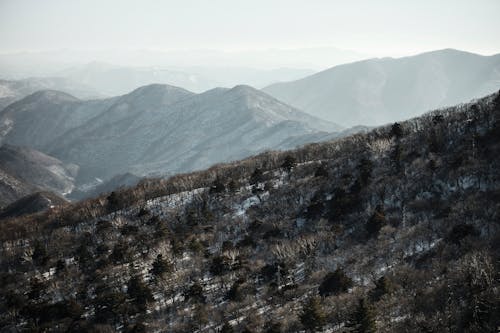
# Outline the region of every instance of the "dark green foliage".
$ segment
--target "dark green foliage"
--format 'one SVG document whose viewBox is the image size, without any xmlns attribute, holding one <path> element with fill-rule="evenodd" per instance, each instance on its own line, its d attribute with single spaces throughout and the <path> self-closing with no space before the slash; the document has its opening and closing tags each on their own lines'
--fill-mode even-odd
<svg viewBox="0 0 500 333">
<path fill-rule="evenodd" d="M 215 257 L 214 257 L 210 266 L 210 272 L 214 275 L 222 275 L 226 273 L 230 270 L 230 267 L 226 259 L 222 256 L 217 256 Z"/>
<path fill-rule="evenodd" d="M 241 279 L 236 280 L 230 289 L 227 294 L 227 297 L 229 300 L 239 302 L 243 300 L 245 296 L 245 292 L 243 284 L 245 282 Z"/>
<path fill-rule="evenodd" d="M 268 322 L 265 326 L 265 328 L 264 332 L 267 333 L 282 333 L 283 331 L 282 324 L 278 322 L 276 322 L 270 321 L 272 322 Z"/>
<path fill-rule="evenodd" d="M 479 236 L 479 232 L 473 225 L 467 224 L 459 224 L 455 226 L 454 226 L 450 232 L 448 234 L 446 238 L 447 241 L 457 244 L 459 244 L 461 240 L 469 236 L 475 237 Z"/>
<path fill-rule="evenodd" d="M 216 179 L 210 188 L 210 193 L 221 193 L 225 192 L 226 188 L 226 187 L 220 178 L 216 178 Z"/>
<path fill-rule="evenodd" d="M 125 261 L 127 259 L 128 255 L 128 248 L 127 244 L 123 242 L 118 242 L 114 247 L 112 252 L 109 257 L 110 260 L 114 263 L 121 263 Z"/>
<path fill-rule="evenodd" d="M 302 311 L 300 314 L 300 321 L 306 330 L 314 332 L 320 329 L 325 325 L 326 321 L 326 314 L 322 306 L 320 298 L 314 296 L 309 298 L 309 299 L 303 306 Z"/>
<path fill-rule="evenodd" d="M 356 208 L 357 208 L 360 202 L 359 193 L 360 189 L 359 186 L 353 186 L 350 191 L 346 191 L 342 188 L 338 188 L 334 189 L 333 193 L 333 197 L 329 203 L 330 209 L 330 213 L 329 215 L 331 220 L 336 221 L 342 218 L 346 215 L 350 213 Z"/>
<path fill-rule="evenodd" d="M 284 169 L 288 172 L 290 172 L 293 167 L 297 164 L 296 158 L 290 155 L 287 155 L 284 159 L 284 160 L 281 166 Z"/>
<path fill-rule="evenodd" d="M 195 282 L 186 290 L 185 294 L 184 294 L 187 299 L 192 300 L 195 302 L 201 303 L 205 303 L 206 302 L 206 298 L 204 294 L 203 288 L 199 282 Z"/>
<path fill-rule="evenodd" d="M 220 329 L 220 333 L 233 333 L 234 331 L 234 330 L 231 324 L 228 324 L 230 323 L 226 321 L 222 326 L 221 331 Z"/>
<path fill-rule="evenodd" d="M 253 185 L 263 181 L 264 179 L 264 177 L 263 172 L 261 168 L 256 168 L 252 174 L 249 181 L 251 185 Z"/>
<path fill-rule="evenodd" d="M 325 165 L 323 164 L 322 164 L 315 170 L 314 177 L 323 177 L 327 178 L 329 176 L 328 171 Z"/>
<path fill-rule="evenodd" d="M 392 282 L 388 277 L 384 276 L 380 277 L 375 283 L 375 288 L 370 292 L 370 296 L 372 300 L 376 302 L 380 300 L 383 295 L 389 294 L 394 290 L 394 286 Z"/>
<path fill-rule="evenodd" d="M 49 258 L 46 248 L 41 242 L 36 242 L 34 245 L 34 249 L 33 251 L 32 258 L 35 264 L 42 266 L 43 266 L 48 262 Z"/>
<path fill-rule="evenodd" d="M 359 300 L 358 305 L 348 325 L 350 327 L 354 330 L 351 331 L 358 333 L 374 333 L 378 330 L 376 328 L 375 317 L 373 309 L 367 301 L 364 298 Z"/>
<path fill-rule="evenodd" d="M 152 265 L 151 272 L 154 275 L 158 277 L 161 276 L 166 273 L 172 271 L 172 267 L 168 260 L 164 259 L 162 255 L 158 254 L 155 260 Z"/>
<path fill-rule="evenodd" d="M 328 273 L 324 278 L 318 289 L 320 296 L 328 296 L 335 295 L 340 293 L 345 292 L 350 288 L 351 288 L 353 284 L 351 278 L 349 278 L 341 268 L 338 268 L 333 272 Z"/>
<path fill-rule="evenodd" d="M 400 124 L 397 122 L 391 126 L 391 136 L 395 137 L 397 139 L 401 138 L 403 135 L 403 130 L 401 124 Z"/>
<path fill-rule="evenodd" d="M 132 301 L 137 307 L 140 312 L 145 312 L 147 308 L 147 303 L 153 301 L 153 296 L 148 286 L 144 283 L 140 277 L 134 275 L 129 281 L 127 288 L 127 293 L 129 297 Z"/>
<path fill-rule="evenodd" d="M 373 169 L 373 163 L 370 159 L 366 158 L 362 158 L 359 163 L 358 165 L 359 175 L 359 181 L 362 186 L 367 186 L 371 177 L 371 176 Z"/>
<path fill-rule="evenodd" d="M 117 192 L 114 191 L 110 193 L 110 194 L 107 198 L 108 206 L 110 211 L 114 211 L 122 208 L 124 203 Z"/>
<path fill-rule="evenodd" d="M 386 223 L 385 214 L 383 206 L 380 204 L 376 206 L 375 210 L 365 227 L 367 232 L 370 237 L 375 236 L 377 236 L 380 230 Z"/>
</svg>

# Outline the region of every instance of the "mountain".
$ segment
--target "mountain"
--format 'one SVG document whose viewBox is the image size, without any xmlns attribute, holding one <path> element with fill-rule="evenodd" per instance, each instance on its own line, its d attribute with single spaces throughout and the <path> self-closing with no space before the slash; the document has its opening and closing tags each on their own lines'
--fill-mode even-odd
<svg viewBox="0 0 500 333">
<path fill-rule="evenodd" d="M 24 183 L 36 188 L 54 192 L 63 195 L 71 192 L 74 187 L 74 180 L 78 171 L 78 166 L 71 164 L 66 164 L 60 161 L 55 158 L 30 148 L 13 146 L 4 144 L 0 148 L 0 170 L 13 176 Z"/>
<path fill-rule="evenodd" d="M 121 190 L 46 213 L 6 220 L 0 223 L 0 235 L 3 271 L 0 286 L 0 331 L 50 330 L 90 332 L 196 332 L 495 332 L 500 324 L 499 242 L 500 188 L 500 92 L 470 103 L 432 112 L 418 118 L 327 142 L 311 144 L 292 151 L 268 152 L 240 161 L 215 166 L 207 170 L 161 179 L 144 180 L 136 187 Z M 235 91 L 211 92 L 234 95 L 247 89 L 239 88 Z"/>
<path fill-rule="evenodd" d="M 67 197 L 72 200 L 80 200 L 86 198 L 96 197 L 104 193 L 108 193 L 120 188 L 125 187 L 129 187 L 137 185 L 142 178 L 138 176 L 131 173 L 126 173 L 117 175 L 106 181 L 99 181 L 95 184 L 90 184 L 90 186 L 80 186 L 69 195 Z"/>
<path fill-rule="evenodd" d="M 56 73 L 57 75 L 89 86 L 108 95 L 118 95 L 125 94 L 141 86 L 152 84 L 165 84 L 182 87 L 190 91 L 201 92 L 218 87 L 229 87 L 242 83 L 254 86 L 262 87 L 278 81 L 297 79 L 315 72 L 311 70 L 288 68 L 281 68 L 268 70 L 243 67 L 183 67 L 173 68 L 162 66 L 146 67 L 118 66 L 100 62 L 92 62 L 87 64 L 72 67 Z"/>
<path fill-rule="evenodd" d="M 113 98 L 101 100 L 82 101 L 64 92 L 49 90 L 44 91 L 39 91 L 26 97 L 21 100 L 10 105 L 0 112 L 0 142 L 6 142 L 18 146 L 26 146 L 45 151 L 52 145 L 52 141 L 59 137 L 67 131 L 82 125 L 86 122 L 102 112 L 114 102 Z"/>
<path fill-rule="evenodd" d="M 28 214 L 32 214 L 45 211 L 49 209 L 67 204 L 68 202 L 67 200 L 51 192 L 35 192 L 24 197 L 12 203 L 0 210 L 0 219 L 4 219 L 16 217 Z"/>
<path fill-rule="evenodd" d="M 165 85 L 155 84 L 139 88 L 126 95 L 109 99 L 89 101 L 81 101 L 66 94 L 50 91 L 39 92 L 9 106 L 0 115 L 4 143 L 33 147 L 60 159 L 80 166 L 79 179 L 86 182 L 94 178 L 109 179 L 115 175 L 131 172 L 140 176 L 152 173 L 166 173 L 183 172 L 204 168 L 216 163 L 238 159 L 278 146 L 286 140 L 308 134 L 337 131 L 341 127 L 308 115 L 283 103 L 260 91 L 247 86 L 237 86 L 231 89 L 218 88 L 199 94 L 195 94 L 181 88 Z M 300 144 L 308 142 L 306 137 Z"/>
<path fill-rule="evenodd" d="M 337 66 L 296 81 L 274 84 L 262 89 L 267 93 L 314 116 L 338 123 L 348 127 L 358 125 L 378 125 L 417 116 L 429 110 L 460 103 L 494 92 L 500 87 L 500 55 L 485 56 L 449 49 L 395 59 L 391 58 L 373 59 Z"/>
<path fill-rule="evenodd" d="M 0 111 L 8 105 L 40 90 L 57 90 L 65 92 L 83 99 L 90 99 L 102 97 L 104 96 L 91 88 L 84 85 L 68 79 L 59 77 L 53 77 L 51 78 L 31 78 L 19 80 L 0 80 Z"/>
</svg>

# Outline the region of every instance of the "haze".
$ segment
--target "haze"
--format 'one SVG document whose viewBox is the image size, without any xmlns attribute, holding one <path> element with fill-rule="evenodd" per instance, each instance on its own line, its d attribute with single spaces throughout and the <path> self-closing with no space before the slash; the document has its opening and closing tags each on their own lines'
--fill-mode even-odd
<svg viewBox="0 0 500 333">
<path fill-rule="evenodd" d="M 400 2 L 396 0 L 374 1 L 343 1 L 321 0 L 312 1 L 282 0 L 267 0 L 239 1 L 230 0 L 200 1 L 191 0 L 175 1 L 88 0 L 84 1 L 46 0 L 0 0 L 0 53 L 26 55 L 27 50 L 32 58 L 51 59 L 69 64 L 89 62 L 94 60 L 126 65 L 213 66 L 247 66 L 257 68 L 293 67 L 319 70 L 341 63 L 373 56 L 397 56 L 408 55 L 435 49 L 454 48 L 481 54 L 492 54 L 498 51 L 500 44 L 500 21 L 497 16 L 500 11 L 500 1 L 494 0 L 468 1 L 458 0 Z"/>
</svg>

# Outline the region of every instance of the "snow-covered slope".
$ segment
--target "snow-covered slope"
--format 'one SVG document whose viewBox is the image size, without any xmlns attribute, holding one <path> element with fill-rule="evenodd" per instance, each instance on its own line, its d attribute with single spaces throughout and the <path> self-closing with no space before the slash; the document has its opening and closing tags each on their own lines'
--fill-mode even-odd
<svg viewBox="0 0 500 333">
<path fill-rule="evenodd" d="M 500 87 L 500 55 L 483 56 L 450 49 L 446 49 L 398 59 L 388 58 L 368 60 L 337 66 L 296 81 L 274 84 L 262 90 L 285 102 L 311 114 L 346 126 L 365 125 L 377 125 L 401 120 L 420 115 L 426 111 L 444 106 L 453 105 L 497 91 Z"/>
</svg>

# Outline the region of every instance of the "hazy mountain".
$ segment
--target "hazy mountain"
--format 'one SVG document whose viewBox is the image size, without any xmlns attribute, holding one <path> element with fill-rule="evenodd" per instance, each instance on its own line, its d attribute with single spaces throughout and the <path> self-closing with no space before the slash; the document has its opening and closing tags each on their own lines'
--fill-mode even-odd
<svg viewBox="0 0 500 333">
<path fill-rule="evenodd" d="M 86 182 L 95 177 L 106 179 L 118 174 L 129 172 L 139 175 L 152 173 L 183 172 L 203 168 L 219 162 L 234 160 L 268 149 L 278 147 L 286 140 L 308 134 L 339 131 L 339 126 L 301 112 L 260 91 L 247 86 L 238 86 L 232 89 L 218 88 L 199 94 L 195 94 L 181 88 L 157 84 L 142 87 L 124 96 L 102 100 L 82 101 L 63 93 L 52 91 L 39 92 L 13 104 L 0 113 L 0 123 L 4 142 L 36 148 L 60 159 L 80 166 L 79 179 Z M 305 138 L 300 143 L 310 142 Z"/>
<path fill-rule="evenodd" d="M 128 187 L 137 185 L 142 178 L 138 176 L 131 173 L 126 173 L 117 175 L 106 181 L 97 182 L 94 184 L 90 184 L 90 186 L 80 186 L 67 197 L 72 200 L 79 200 L 85 198 L 95 197 L 104 193 L 111 192 L 119 188 L 124 187 Z"/>
<path fill-rule="evenodd" d="M 41 90 L 57 90 L 65 92 L 83 99 L 89 99 L 102 97 L 104 96 L 91 88 L 84 85 L 65 78 L 54 77 L 52 78 L 31 78 L 20 80 L 0 80 L 0 111 L 6 106 L 35 92 Z"/>
<path fill-rule="evenodd" d="M 152 84 L 167 84 L 181 87 L 196 92 L 201 92 L 218 87 L 231 87 L 238 84 L 244 84 L 261 87 L 280 81 L 297 79 L 315 72 L 305 69 L 283 68 L 266 70 L 243 67 L 168 67 L 162 66 L 146 67 L 119 66 L 97 62 L 92 62 L 85 65 L 76 66 L 57 73 L 58 75 L 89 86 L 108 95 L 119 95 L 127 93 L 141 86 Z"/>
<path fill-rule="evenodd" d="M 74 187 L 74 181 L 78 171 L 78 166 L 71 164 L 66 164 L 60 161 L 55 158 L 30 148 L 13 146 L 5 144 L 0 147 L 0 206 L 4 206 L 29 194 L 39 191 L 49 191 L 63 195 L 72 191 Z"/>
<path fill-rule="evenodd" d="M 472 103 L 430 113 L 424 116 L 334 141 L 308 145 L 294 151 L 268 152 L 241 161 L 219 165 L 203 171 L 162 179 L 143 180 L 140 185 L 70 205 L 66 209 L 1 221 L 0 226 L 3 271 L 0 286 L 0 331 L 19 332 L 42 328 L 68 332 L 263 332 L 496 332 L 500 322 L 499 238 L 500 192 L 500 97 L 498 93 Z"/>
<path fill-rule="evenodd" d="M 274 84 L 262 90 L 285 102 L 311 114 L 346 126 L 362 125 L 377 125 L 416 116 L 428 110 L 459 103 L 494 92 L 500 87 L 500 55 L 484 56 L 450 49 L 446 49 L 398 59 L 389 58 L 373 59 L 337 66 L 305 78 L 291 82 Z"/>
<path fill-rule="evenodd" d="M 73 182 L 78 170 L 78 166 L 71 164 L 66 164 L 53 157 L 47 155 L 43 153 L 30 148 L 13 146 L 4 144 L 0 149 L 0 168 L 26 182 L 34 185 L 40 188 L 45 189 L 62 194 L 69 193 L 73 188 Z"/>
<path fill-rule="evenodd" d="M 68 202 L 67 200 L 51 192 L 35 192 L 24 197 L 10 204 L 4 208 L 0 210 L 0 219 L 3 219 L 15 217 L 27 214 L 31 214 L 44 211 L 48 209 L 67 204 Z"/>
<path fill-rule="evenodd" d="M 118 99 L 111 107 L 92 120 L 60 137 L 51 148 L 50 153 L 66 161 L 71 161 L 90 171 L 92 175 L 97 174 L 106 177 L 129 171 L 139 175 L 160 171 L 169 172 L 183 172 L 207 167 L 215 163 L 237 159 L 274 147 L 290 137 L 321 131 L 333 131 L 339 128 L 335 125 L 307 115 L 259 91 L 247 86 L 238 86 L 232 89 L 219 88 L 195 95 L 178 88 L 160 85 L 151 85 L 139 89 Z"/>
<path fill-rule="evenodd" d="M 85 122 L 99 114 L 113 103 L 113 98 L 101 100 L 82 101 L 66 93 L 49 90 L 47 91 L 40 91 L 28 96 L 21 100 L 10 105 L 0 112 L 0 141 L 4 141 L 17 146 L 26 146 L 41 150 L 46 152 L 51 145 L 53 140 L 59 137 L 68 130 L 72 129 L 84 124 Z"/>
</svg>

